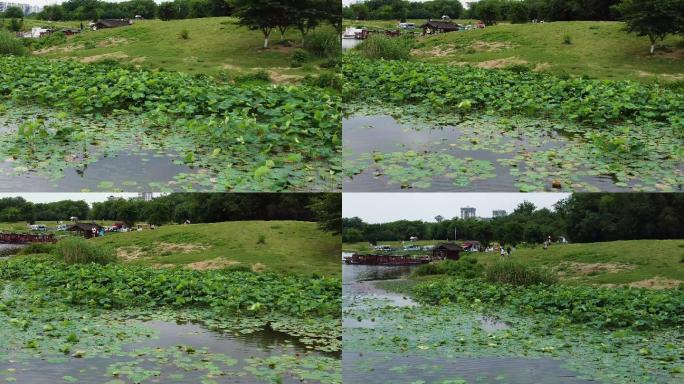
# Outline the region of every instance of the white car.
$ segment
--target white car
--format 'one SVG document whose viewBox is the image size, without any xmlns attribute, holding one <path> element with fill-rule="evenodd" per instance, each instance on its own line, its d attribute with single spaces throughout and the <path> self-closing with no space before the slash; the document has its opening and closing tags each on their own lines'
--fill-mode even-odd
<svg viewBox="0 0 684 384">
<path fill-rule="evenodd" d="M 413 23 L 399 23 L 398 26 L 398 28 L 403 29 L 416 29 L 416 25 Z"/>
</svg>

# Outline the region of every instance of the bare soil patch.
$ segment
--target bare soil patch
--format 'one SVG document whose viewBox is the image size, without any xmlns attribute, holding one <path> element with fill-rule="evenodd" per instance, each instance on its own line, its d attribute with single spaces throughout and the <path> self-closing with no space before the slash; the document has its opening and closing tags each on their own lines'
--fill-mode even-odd
<svg viewBox="0 0 684 384">
<path fill-rule="evenodd" d="M 108 59 L 112 59 L 116 60 L 125 59 L 129 57 L 128 55 L 120 51 L 109 53 L 103 54 L 83 57 L 78 60 L 84 63 L 92 63 Z"/>
<path fill-rule="evenodd" d="M 258 262 L 254 264 L 253 264 L 251 269 L 252 269 L 253 272 L 262 272 L 266 270 L 266 265 Z"/>
<path fill-rule="evenodd" d="M 564 263 L 565 269 L 569 270 L 574 275 L 583 275 L 583 276 L 600 273 L 614 273 L 632 270 L 637 267 L 631 264 L 617 263 L 587 263 L 571 262 L 569 263 Z"/>
<path fill-rule="evenodd" d="M 189 269 L 198 270 L 204 270 L 221 269 L 230 266 L 240 264 L 240 262 L 219 257 L 211 260 L 201 261 L 188 264 L 185 267 Z"/>
<path fill-rule="evenodd" d="M 684 282 L 677 280 L 664 278 L 657 276 L 655 278 L 649 279 L 633 282 L 628 285 L 631 287 L 645 288 L 656 289 L 671 289 L 679 287 Z"/>
<path fill-rule="evenodd" d="M 499 68 L 505 68 L 514 65 L 518 65 L 527 64 L 528 62 L 517 57 L 510 57 L 508 58 L 491 60 L 478 63 L 477 67 L 490 69 Z"/>
<path fill-rule="evenodd" d="M 503 42 L 495 42 L 479 41 L 475 41 L 471 44 L 471 48 L 478 52 L 499 52 L 508 49 L 515 47 L 511 44 Z"/>
</svg>

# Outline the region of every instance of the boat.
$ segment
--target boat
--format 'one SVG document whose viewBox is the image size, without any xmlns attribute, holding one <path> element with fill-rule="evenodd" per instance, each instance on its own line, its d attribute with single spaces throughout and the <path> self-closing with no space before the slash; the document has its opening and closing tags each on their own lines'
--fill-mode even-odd
<svg viewBox="0 0 684 384">
<path fill-rule="evenodd" d="M 431 262 L 430 257 L 426 256 L 414 257 L 406 255 L 399 256 L 395 255 L 377 254 L 370 254 L 364 255 L 355 253 L 351 256 L 344 257 L 344 263 L 352 265 L 370 265 L 393 266 L 416 265 L 425 264 Z"/>
<path fill-rule="evenodd" d="M 364 28 L 349 27 L 347 28 L 346 28 L 342 36 L 343 39 L 363 39 L 367 38 L 368 30 Z"/>
</svg>

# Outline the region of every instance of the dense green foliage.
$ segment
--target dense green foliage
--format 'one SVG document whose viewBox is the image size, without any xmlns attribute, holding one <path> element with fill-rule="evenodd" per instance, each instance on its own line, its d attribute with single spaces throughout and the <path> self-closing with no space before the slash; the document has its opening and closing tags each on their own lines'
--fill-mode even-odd
<svg viewBox="0 0 684 384">
<path fill-rule="evenodd" d="M 651 42 L 651 49 L 650 53 L 654 54 L 655 44 L 658 39 L 663 40 L 669 34 L 684 34 L 684 0 L 623 0 L 616 8 L 621 14 L 627 25 L 628 30 L 642 36 L 648 36 Z"/>
<path fill-rule="evenodd" d="M 5 31 L 0 28 L 0 56 L 7 55 L 11 55 L 20 56 L 24 55 L 28 52 L 24 47 L 21 41 L 15 37 L 11 32 Z"/>
<path fill-rule="evenodd" d="M 340 316 L 340 283 L 338 279 L 286 276 L 269 273 L 256 274 L 244 272 L 214 271 L 198 271 L 182 269 L 158 269 L 120 264 L 108 264 L 68 265 L 52 257 L 36 257 L 15 258 L 0 264 L 0 279 L 5 280 L 19 280 L 25 282 L 32 289 L 69 304 L 94 306 L 104 308 L 152 308 L 161 306 L 172 308 L 210 308 L 227 313 L 251 316 L 279 313 L 298 317 L 321 316 Z"/>
<path fill-rule="evenodd" d="M 380 34 L 373 34 L 359 44 L 355 48 L 362 56 L 371 59 L 401 60 L 405 60 L 410 57 L 410 53 L 413 43 L 413 38 L 408 36 L 404 36 L 397 38 L 393 38 Z"/>
<path fill-rule="evenodd" d="M 455 276 L 465 278 L 473 278 L 480 277 L 484 271 L 484 267 L 478 263 L 477 259 L 473 257 L 464 257 L 457 261 L 451 260 L 447 260 L 439 262 L 434 262 L 422 265 L 412 270 L 412 276 L 443 275 Z"/>
<path fill-rule="evenodd" d="M 54 253 L 55 249 L 55 245 L 48 243 L 32 243 L 24 247 L 19 250 L 18 254 L 22 255 L 43 254 L 50 254 Z"/>
<path fill-rule="evenodd" d="M 115 249 L 107 245 L 99 244 L 95 244 L 79 237 L 71 237 L 59 241 L 54 248 L 54 253 L 60 257 L 66 264 L 88 264 L 92 263 L 104 265 L 115 262 L 117 258 Z"/>
<path fill-rule="evenodd" d="M 85 201 L 66 200 L 48 203 L 31 203 L 20 197 L 7 197 L 0 199 L 0 221 L 7 222 L 27 221 L 25 222 L 69 220 L 73 216 L 83 219 L 108 220 L 116 220 L 131 223 L 142 221 L 158 225 L 170 222 L 184 223 L 187 219 L 194 223 L 245 220 L 283 220 L 320 221 L 327 229 L 340 232 L 341 202 L 341 194 L 309 194 L 305 193 L 295 194 L 187 193 L 173 193 L 147 201 L 135 198 L 131 199 L 118 198 L 94 203 L 91 209 Z"/>
<path fill-rule="evenodd" d="M 414 289 L 415 297 L 421 301 L 433 304 L 453 302 L 469 305 L 473 303 L 482 303 L 496 307 L 503 305 L 522 313 L 534 313 L 546 316 L 559 326 L 570 324 L 585 324 L 597 328 L 619 328 L 652 329 L 684 325 L 684 289 L 658 291 L 639 288 L 601 288 L 586 286 L 547 285 L 519 286 L 504 284 L 493 284 L 475 280 L 443 279 L 417 285 Z"/>
<path fill-rule="evenodd" d="M 601 81 L 578 78 L 563 79 L 549 74 L 530 72 L 517 73 L 508 71 L 419 63 L 404 61 L 372 61 L 345 55 L 342 68 L 346 79 L 343 95 L 348 99 L 380 100 L 395 104 L 422 104 L 437 112 L 455 112 L 464 114 L 489 110 L 499 115 L 518 115 L 553 118 L 573 121 L 598 127 L 630 122 L 641 124 L 663 123 L 678 132 L 684 129 L 684 95 L 658 85 L 645 85 L 627 81 Z"/>
<path fill-rule="evenodd" d="M 217 183 L 218 189 L 270 190 L 295 189 L 333 189 L 335 171 L 321 165 L 326 162 L 338 169 L 341 142 L 341 128 L 339 124 L 340 100 L 332 91 L 306 86 L 283 86 L 247 84 L 242 86 L 218 84 L 211 78 L 178 73 L 154 72 L 107 65 L 86 65 L 68 61 L 51 61 L 34 58 L 7 57 L 0 60 L 0 93 L 19 104 L 28 102 L 79 114 L 110 113 L 116 110 L 126 110 L 145 120 L 147 127 L 134 126 L 126 129 L 150 129 L 144 135 L 176 135 L 185 142 L 175 144 L 184 164 L 210 169 L 215 175 L 206 174 L 194 182 L 207 186 Z M 67 144 L 77 145 L 86 134 L 72 124 L 65 124 L 63 115 L 61 119 L 46 121 L 39 119 L 22 124 L 19 130 L 19 139 L 28 141 L 15 148 L 17 157 L 35 162 L 36 154 L 49 157 L 55 150 L 43 153 L 52 142 L 62 148 Z M 41 148 L 31 148 L 37 136 L 41 137 Z M 117 132 L 109 130 L 104 134 L 128 134 L 122 129 Z M 310 187 L 315 182 L 320 187 Z"/>
<path fill-rule="evenodd" d="M 322 57 L 336 57 L 340 55 L 341 48 L 341 44 L 339 36 L 334 30 L 318 30 L 311 33 L 304 39 L 303 48 L 315 56 Z"/>
<path fill-rule="evenodd" d="M 500 261 L 488 266 L 485 270 L 485 279 L 492 283 L 519 285 L 528 285 L 543 284 L 547 285 L 554 284 L 557 280 L 556 276 L 551 272 L 547 270 L 523 264 L 515 261 L 506 260 Z"/>
<path fill-rule="evenodd" d="M 608 193 L 575 193 L 568 198 L 557 203 L 554 210 L 536 208 L 533 203 L 525 202 L 505 217 L 497 217 L 487 221 L 474 219 L 463 220 L 456 217 L 449 219 L 439 218 L 434 222 L 412 221 L 403 220 L 387 223 L 368 224 L 357 218 L 343 218 L 343 241 L 352 243 L 365 241 L 370 242 L 408 240 L 412 235 L 424 240 L 439 240 L 452 239 L 455 230 L 461 239 L 475 239 L 486 245 L 495 240 L 503 244 L 534 243 L 541 243 L 551 236 L 554 241 L 561 235 L 574 242 L 592 242 L 641 239 L 677 239 L 684 238 L 683 226 L 684 214 L 684 198 L 678 194 L 650 194 L 646 193 L 632 194 Z"/>
<path fill-rule="evenodd" d="M 459 1 L 439 0 L 426 1 L 394 0 L 369 0 L 362 2 L 351 4 L 343 9 L 344 18 L 364 20 L 369 19 L 391 20 L 396 19 L 437 19 L 445 15 L 453 19 L 464 18 L 479 19 L 491 24 L 495 22 L 504 20 L 525 22 L 535 19 L 551 21 L 586 20 L 614 20 L 618 14 L 612 7 L 621 0 L 482 0 L 470 2 L 467 11 Z"/>
</svg>

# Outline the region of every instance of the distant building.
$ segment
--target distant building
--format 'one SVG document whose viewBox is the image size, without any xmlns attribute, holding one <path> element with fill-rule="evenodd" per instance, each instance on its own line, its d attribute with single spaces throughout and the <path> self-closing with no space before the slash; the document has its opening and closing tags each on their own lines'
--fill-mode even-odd
<svg viewBox="0 0 684 384">
<path fill-rule="evenodd" d="M 507 215 L 507 212 L 504 210 L 493 210 L 492 213 L 492 215 L 494 218 L 499 217 L 503 217 Z"/>
<path fill-rule="evenodd" d="M 18 7 L 22 9 L 24 15 L 28 15 L 38 13 L 42 10 L 42 6 L 26 4 L 22 3 L 10 2 L 0 2 L 0 12 L 5 12 L 8 8 L 13 7 Z"/>
<path fill-rule="evenodd" d="M 465 207 L 461 208 L 461 219 L 465 220 L 467 219 L 476 218 L 476 208 L 472 207 Z"/>
<path fill-rule="evenodd" d="M 154 194 L 151 192 L 139 192 L 138 195 L 138 199 L 145 201 L 150 201 L 154 198 Z"/>
<path fill-rule="evenodd" d="M 131 25 L 134 23 L 131 19 L 102 19 L 90 24 L 90 29 L 95 30 L 109 28 L 113 28 Z"/>
<path fill-rule="evenodd" d="M 432 257 L 436 259 L 440 259 L 457 260 L 460 258 L 460 253 L 462 249 L 459 245 L 452 243 L 442 243 L 435 246 L 432 250 Z"/>
</svg>

